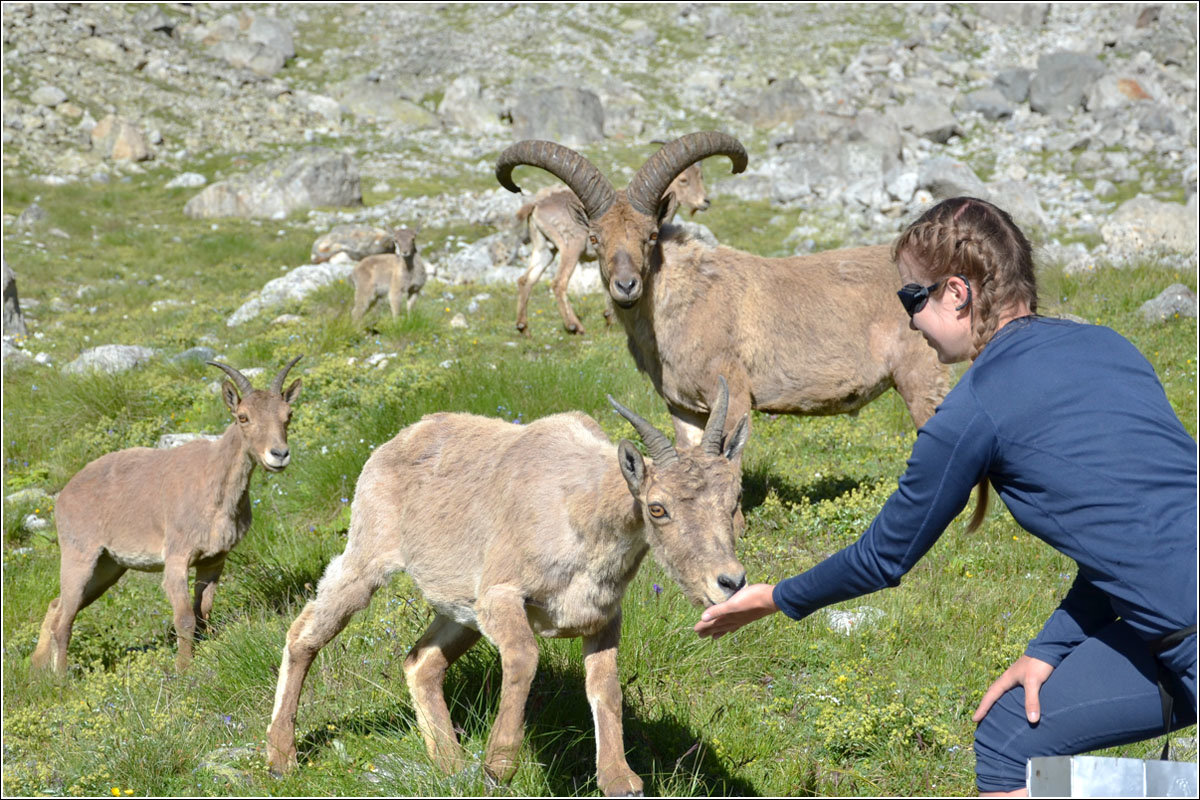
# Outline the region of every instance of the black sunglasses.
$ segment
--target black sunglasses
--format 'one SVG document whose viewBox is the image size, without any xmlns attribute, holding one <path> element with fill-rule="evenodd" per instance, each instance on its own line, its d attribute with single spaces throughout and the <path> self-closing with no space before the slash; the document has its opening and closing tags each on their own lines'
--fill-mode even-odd
<svg viewBox="0 0 1200 800">
<path fill-rule="evenodd" d="M 936 290 L 947 279 L 943 279 L 925 287 L 917 283 L 907 284 L 896 292 L 907 314 L 912 317 L 924 308 L 932 292 Z M 967 283 L 969 292 L 969 283 L 964 275 L 955 275 Z"/>
</svg>

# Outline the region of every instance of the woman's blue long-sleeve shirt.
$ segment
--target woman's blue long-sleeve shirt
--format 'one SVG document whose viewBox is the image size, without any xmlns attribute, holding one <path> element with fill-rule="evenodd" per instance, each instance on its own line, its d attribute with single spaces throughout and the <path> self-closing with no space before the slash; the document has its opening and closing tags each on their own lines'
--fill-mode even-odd
<svg viewBox="0 0 1200 800">
<path fill-rule="evenodd" d="M 778 608 L 798 620 L 825 606 L 898 584 L 963 509 L 972 489 L 986 475 L 1020 526 L 1075 560 L 1079 568 L 1076 582 L 1026 653 L 1056 666 L 1070 649 L 1103 625 L 1121 616 L 1148 640 L 1196 623 L 1197 573 L 1197 447 L 1174 412 L 1151 365 L 1131 343 L 1109 328 L 1030 316 L 1011 322 L 999 331 L 920 431 L 900 484 L 862 538 L 801 575 L 779 582 L 772 595 Z"/>
</svg>

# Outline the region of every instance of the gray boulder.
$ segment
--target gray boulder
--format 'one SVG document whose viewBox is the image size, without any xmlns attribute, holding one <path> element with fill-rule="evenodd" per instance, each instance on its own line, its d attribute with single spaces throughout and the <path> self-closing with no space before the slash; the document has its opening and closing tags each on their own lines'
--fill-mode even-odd
<svg viewBox="0 0 1200 800">
<path fill-rule="evenodd" d="M 1105 74 L 1105 68 L 1099 60 L 1088 54 L 1062 51 L 1039 56 L 1038 68 L 1030 84 L 1029 100 L 1031 110 L 1044 114 L 1064 116 L 1072 114 L 1082 106 L 1085 95 L 1095 81 Z"/>
<path fill-rule="evenodd" d="M 114 160 L 143 161 L 153 157 L 144 134 L 138 125 L 126 119 L 110 114 L 96 124 L 90 133 L 92 148 L 104 157 Z"/>
<path fill-rule="evenodd" d="M 240 69 L 247 69 L 261 77 L 269 77 L 282 69 L 286 61 L 282 53 L 263 44 L 239 38 L 216 43 L 210 50 L 210 54 L 227 62 L 230 66 Z"/>
<path fill-rule="evenodd" d="M 1022 181 L 1007 180 L 987 184 L 987 191 L 990 201 L 1010 214 L 1018 226 L 1027 231 L 1031 228 L 1046 229 L 1049 225 L 1049 220 L 1042 207 L 1036 190 L 1030 185 Z"/>
<path fill-rule="evenodd" d="M 1154 323 L 1165 322 L 1180 317 L 1188 317 L 1195 318 L 1198 314 L 1198 304 L 1197 295 L 1187 286 L 1177 283 L 1168 287 L 1156 297 L 1144 303 L 1139 310 L 1144 320 L 1148 323 Z"/>
<path fill-rule="evenodd" d="M 155 449 L 171 449 L 191 442 L 200 440 L 207 441 L 216 441 L 222 439 L 221 435 L 194 433 L 175 433 L 173 434 L 163 434 L 158 440 L 155 445 Z"/>
<path fill-rule="evenodd" d="M 451 126 L 474 135 L 502 132 L 505 128 L 499 119 L 499 107 L 483 97 L 480 81 L 475 76 L 464 76 L 456 79 L 447 88 L 437 111 L 442 120 Z"/>
<path fill-rule="evenodd" d="M 558 142 L 570 147 L 577 147 L 604 139 L 604 108 L 597 94 L 587 89 L 560 86 L 551 89 L 526 91 L 520 94 L 511 110 L 514 139 L 544 139 Z"/>
<path fill-rule="evenodd" d="M 769 129 L 781 124 L 801 121 L 812 112 L 815 102 L 815 98 L 810 90 L 793 77 L 771 82 L 765 89 L 740 104 L 736 113 L 739 118 L 747 120 L 756 127 Z"/>
<path fill-rule="evenodd" d="M 1024 103 L 1028 98 L 1033 72 L 1027 69 L 1021 68 L 1012 68 L 1003 70 L 997 74 L 993 81 L 993 86 L 1004 95 L 1006 99 L 1013 103 Z"/>
<path fill-rule="evenodd" d="M 316 239 L 311 249 L 311 260 L 313 264 L 319 264 L 330 260 L 339 253 L 345 253 L 351 260 L 358 261 L 371 255 L 393 252 L 395 248 L 395 242 L 388 232 L 374 226 L 354 224 L 336 225 L 332 230 Z"/>
<path fill-rule="evenodd" d="M 49 85 L 39 87 L 30 96 L 31 101 L 35 104 L 51 108 L 57 107 L 66 101 L 67 97 L 66 93 L 57 86 Z"/>
<path fill-rule="evenodd" d="M 1020 27 L 1034 30 L 1042 28 L 1045 24 L 1049 14 L 1050 3 L 981 3 L 972 5 L 979 17 L 990 21 L 1004 28 Z"/>
<path fill-rule="evenodd" d="M 365 120 L 388 124 L 403 131 L 414 131 L 439 128 L 441 124 L 437 115 L 410 99 L 408 90 L 396 83 L 363 79 L 358 79 L 334 86 L 332 93 L 345 111 Z"/>
<path fill-rule="evenodd" d="M 329 262 L 317 265 L 304 265 L 266 283 L 257 295 L 246 302 L 227 319 L 227 326 L 234 327 L 254 318 L 267 309 L 272 309 L 290 302 L 299 302 L 318 289 L 349 277 L 353 271 L 355 264 L 349 258 L 336 258 Z"/>
<path fill-rule="evenodd" d="M 3 335 L 22 337 L 27 336 L 27 329 L 20 306 L 16 278 L 6 260 L 0 255 L 0 261 L 3 265 Z"/>
<path fill-rule="evenodd" d="M 1114 257 L 1128 260 L 1160 250 L 1186 254 L 1196 253 L 1197 227 L 1195 201 L 1189 206 L 1160 201 L 1140 195 L 1123 203 L 1107 222 L 1101 225 L 1100 232 L 1110 252 Z"/>
<path fill-rule="evenodd" d="M 445 259 L 438 273 L 439 279 L 453 284 L 474 283 L 488 284 L 497 283 L 514 283 L 524 272 L 524 266 L 514 266 L 520 244 L 518 236 L 509 232 L 499 232 L 469 243 Z"/>
<path fill-rule="evenodd" d="M 916 96 L 901 106 L 890 109 L 888 114 L 901 129 L 910 130 L 917 135 L 943 145 L 954 135 L 961 135 L 962 129 L 948 106 L 939 100 L 930 96 Z"/>
<path fill-rule="evenodd" d="M 993 87 L 971 92 L 961 97 L 958 105 L 961 110 L 979 113 L 988 120 L 998 120 L 1011 117 L 1014 112 L 1014 107 L 1002 91 Z"/>
<path fill-rule="evenodd" d="M 361 177 L 350 156 L 320 147 L 310 147 L 293 155 L 261 165 L 246 173 L 212 184 L 185 204 L 184 213 L 193 218 L 234 217 L 282 218 L 294 211 L 314 207 L 362 205 Z"/>
<path fill-rule="evenodd" d="M 70 374 L 80 374 L 90 372 L 100 372 L 111 374 L 127 371 L 143 364 L 155 356 L 155 351 L 149 348 L 135 345 L 102 345 L 83 352 L 73 361 L 63 367 L 63 371 Z"/>
<path fill-rule="evenodd" d="M 935 157 L 920 163 L 918 171 L 918 188 L 928 190 L 936 201 L 961 196 L 977 197 L 986 200 L 991 198 L 987 188 L 970 167 L 959 161 L 946 157 Z"/>
</svg>

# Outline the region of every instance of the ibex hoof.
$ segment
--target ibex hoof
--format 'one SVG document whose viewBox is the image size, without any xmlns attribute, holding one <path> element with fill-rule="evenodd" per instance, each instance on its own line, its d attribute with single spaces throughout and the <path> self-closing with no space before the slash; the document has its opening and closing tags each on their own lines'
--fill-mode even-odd
<svg viewBox="0 0 1200 800">
<path fill-rule="evenodd" d="M 572 334 L 579 334 L 581 335 L 585 332 L 581 325 L 570 324 L 565 327 L 567 331 Z"/>
</svg>

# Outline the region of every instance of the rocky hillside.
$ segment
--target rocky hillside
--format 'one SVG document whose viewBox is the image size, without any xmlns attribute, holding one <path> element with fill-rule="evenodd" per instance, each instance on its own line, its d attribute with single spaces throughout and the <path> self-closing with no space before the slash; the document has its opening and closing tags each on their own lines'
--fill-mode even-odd
<svg viewBox="0 0 1200 800">
<path fill-rule="evenodd" d="M 733 178 L 717 159 L 706 169 L 719 201 L 770 204 L 773 224 L 787 225 L 784 253 L 886 238 L 932 199 L 964 193 L 990 197 L 1034 230 L 1048 257 L 1080 270 L 1155 252 L 1173 266 L 1196 266 L 1197 100 L 1197 10 L 1190 4 L 923 4 L 899 6 L 659 4 L 655 5 L 93 4 L 6 3 L 3 8 L 3 174 L 37 177 L 49 184 L 106 180 L 148 170 L 202 191 L 264 162 L 283 163 L 313 144 L 347 159 L 364 198 L 305 196 L 291 205 L 226 204 L 204 213 L 258 215 L 312 228 L 314 236 L 344 222 L 400 223 L 443 229 L 463 224 L 503 229 L 520 201 L 497 187 L 491 171 L 497 151 L 520 137 L 550 138 L 578 147 L 618 181 L 645 158 L 651 141 L 712 127 L 741 137 L 752 156 L 748 172 Z M 475 242 L 449 239 L 432 259 L 447 281 L 472 277 L 462 271 L 498 256 L 494 242 L 463 255 Z M 517 252 L 500 248 L 499 260 L 517 262 Z"/>
</svg>

